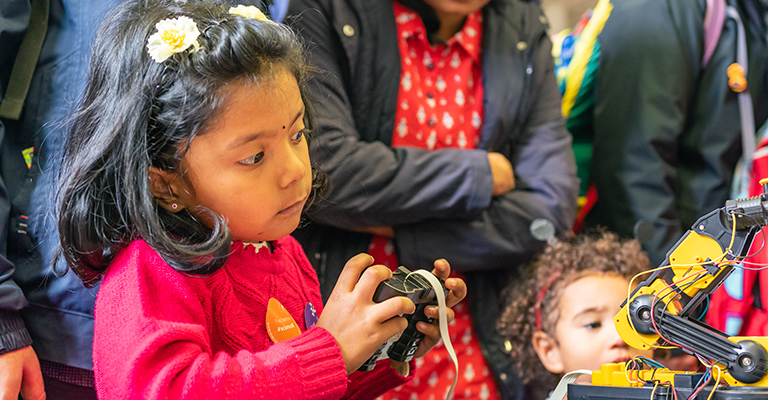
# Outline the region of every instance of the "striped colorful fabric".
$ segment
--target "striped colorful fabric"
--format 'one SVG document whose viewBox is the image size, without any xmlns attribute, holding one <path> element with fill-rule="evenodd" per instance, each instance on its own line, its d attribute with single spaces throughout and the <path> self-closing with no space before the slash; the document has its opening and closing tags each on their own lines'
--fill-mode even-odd
<svg viewBox="0 0 768 400">
<path fill-rule="evenodd" d="M 592 155 L 592 113 L 594 106 L 594 89 L 600 56 L 600 44 L 598 38 L 613 8 L 609 0 L 599 0 L 595 8 L 586 12 L 573 30 L 562 31 L 553 38 L 553 56 L 555 60 L 555 72 L 562 97 L 562 114 L 566 119 L 566 127 L 573 136 L 573 146 L 577 167 L 577 174 L 581 181 L 579 195 L 579 209 L 573 231 L 579 231 L 583 223 L 583 219 L 596 200 L 595 190 L 589 190 L 589 172 Z"/>
</svg>

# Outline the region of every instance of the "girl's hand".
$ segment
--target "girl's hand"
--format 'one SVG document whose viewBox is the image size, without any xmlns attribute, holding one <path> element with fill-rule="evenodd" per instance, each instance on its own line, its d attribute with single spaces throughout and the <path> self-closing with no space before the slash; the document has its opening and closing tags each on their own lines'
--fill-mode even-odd
<svg viewBox="0 0 768 400">
<path fill-rule="evenodd" d="M 450 323 L 454 318 L 454 312 L 451 308 L 462 300 L 466 295 L 467 288 L 465 282 L 459 278 L 448 278 L 450 274 L 450 266 L 446 259 L 439 259 L 434 262 L 435 269 L 431 272 L 439 278 L 445 280 L 445 285 L 450 291 L 446 298 L 447 316 L 447 322 Z M 417 329 L 425 335 L 414 355 L 415 359 L 425 355 L 435 346 L 439 343 L 441 338 L 439 329 L 438 312 L 438 306 L 430 306 L 425 308 L 425 315 L 434 319 L 433 325 L 425 322 L 418 322 Z M 397 370 L 401 363 L 390 360 L 391 365 Z"/>
<path fill-rule="evenodd" d="M 373 295 L 379 283 L 392 277 L 392 272 L 383 265 L 371 265 L 374 259 L 368 254 L 359 254 L 348 261 L 340 275 L 319 319 L 317 325 L 324 328 L 334 337 L 340 348 L 348 375 L 355 371 L 387 340 L 407 328 L 407 320 L 398 314 L 412 314 L 415 310 L 415 306 L 411 300 L 405 297 L 397 296 L 380 303 L 373 303 Z"/>
</svg>

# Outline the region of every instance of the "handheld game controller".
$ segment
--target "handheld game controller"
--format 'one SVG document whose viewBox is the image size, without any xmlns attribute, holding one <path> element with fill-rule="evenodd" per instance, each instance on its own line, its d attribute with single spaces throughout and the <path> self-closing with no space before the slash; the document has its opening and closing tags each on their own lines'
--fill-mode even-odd
<svg viewBox="0 0 768 400">
<path fill-rule="evenodd" d="M 413 274 L 404 267 L 400 266 L 393 274 L 392 278 L 380 283 L 373 296 L 373 301 L 379 303 L 396 296 L 406 296 L 416 305 L 416 311 L 412 314 L 405 316 L 409 323 L 407 327 L 398 338 L 397 336 L 382 345 L 358 370 L 363 371 L 369 371 L 373 369 L 378 361 L 383 358 L 382 354 L 385 350 L 388 357 L 396 361 L 407 362 L 411 360 L 424 335 L 416 329 L 416 323 L 423 321 L 430 324 L 434 322 L 434 318 L 426 317 L 424 311 L 427 306 L 438 304 L 435 290 L 425 278 L 417 274 Z M 439 279 L 442 289 L 447 297 L 449 291 L 445 287 L 444 281 Z"/>
</svg>

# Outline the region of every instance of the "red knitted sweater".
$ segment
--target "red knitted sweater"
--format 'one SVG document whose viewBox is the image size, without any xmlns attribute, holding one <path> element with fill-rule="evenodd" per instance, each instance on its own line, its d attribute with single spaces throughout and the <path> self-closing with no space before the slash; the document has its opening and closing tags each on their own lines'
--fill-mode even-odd
<svg viewBox="0 0 768 400">
<path fill-rule="evenodd" d="M 383 361 L 372 372 L 347 375 L 339 348 L 331 334 L 321 328 L 306 329 L 304 318 L 305 305 L 310 301 L 321 313 L 322 307 L 317 278 L 298 243 L 289 236 L 274 243 L 273 253 L 263 248 L 258 253 L 251 247 L 236 241 L 226 265 L 214 274 L 202 278 L 185 276 L 174 270 L 142 240 L 135 241 L 119 253 L 107 270 L 97 297 L 95 313 L 94 366 L 98 396 L 105 399 L 302 399 L 371 398 L 406 381 Z M 267 302 L 275 297 L 295 319 L 303 333 L 295 338 L 276 344 L 270 342 L 265 325 Z"/>
</svg>

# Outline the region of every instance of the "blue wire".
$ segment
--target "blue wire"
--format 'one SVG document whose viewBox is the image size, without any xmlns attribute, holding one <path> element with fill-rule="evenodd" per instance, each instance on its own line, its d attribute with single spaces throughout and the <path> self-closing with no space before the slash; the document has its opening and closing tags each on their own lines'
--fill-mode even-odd
<svg viewBox="0 0 768 400">
<path fill-rule="evenodd" d="M 708 382 L 711 376 L 711 368 L 707 366 L 707 370 L 705 374 L 694 387 L 694 390 L 703 384 L 704 386 Z"/>
<path fill-rule="evenodd" d="M 704 310 L 701 314 L 701 315 L 696 319 L 700 321 L 705 315 L 707 311 L 710 304 L 710 299 L 708 296 L 706 299 L 707 301 L 706 306 Z"/>
<path fill-rule="evenodd" d="M 644 361 L 644 362 L 657 368 L 666 369 L 664 365 L 659 362 L 643 356 L 637 356 L 633 358 L 635 358 Z"/>
</svg>

